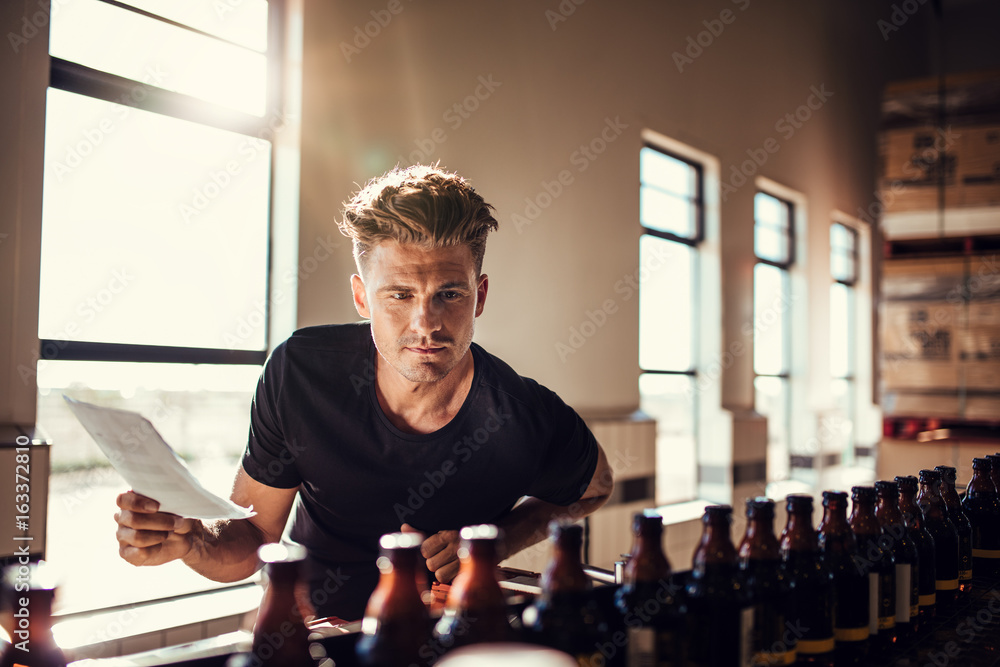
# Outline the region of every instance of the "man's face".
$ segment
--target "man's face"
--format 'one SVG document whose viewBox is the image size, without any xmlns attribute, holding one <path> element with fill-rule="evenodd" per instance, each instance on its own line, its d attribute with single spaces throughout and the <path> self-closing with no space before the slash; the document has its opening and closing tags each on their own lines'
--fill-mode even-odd
<svg viewBox="0 0 1000 667">
<path fill-rule="evenodd" d="M 361 316 L 370 319 L 375 344 L 380 355 L 399 375 L 412 382 L 434 382 L 442 379 L 463 360 L 473 340 L 475 318 L 482 314 L 488 287 L 487 275 L 477 278 L 471 250 L 465 245 L 428 249 L 386 240 L 370 250 L 364 278 L 352 275 L 352 287 L 356 308 Z"/>
</svg>

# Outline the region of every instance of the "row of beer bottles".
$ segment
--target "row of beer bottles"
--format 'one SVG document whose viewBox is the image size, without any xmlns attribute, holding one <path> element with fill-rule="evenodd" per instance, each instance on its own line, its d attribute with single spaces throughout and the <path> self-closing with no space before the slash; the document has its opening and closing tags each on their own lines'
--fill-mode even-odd
<svg viewBox="0 0 1000 667">
<path fill-rule="evenodd" d="M 902 477 L 852 489 L 853 508 L 848 519 L 846 492 L 825 491 L 819 530 L 813 527 L 813 497 L 806 495 L 787 496 L 788 519 L 779 539 L 774 532 L 775 502 L 764 497 L 747 500 L 747 528 L 738 550 L 730 540 L 731 507 L 706 507 L 702 536 L 688 578 L 674 576 L 662 547 L 663 522 L 656 513 L 635 515 L 635 541 L 611 609 L 592 593 L 581 563 L 582 528 L 557 521 L 550 526 L 554 554 L 542 578 L 542 593 L 518 620 L 511 618 L 495 576 L 497 528 L 488 525 L 462 529 L 461 569 L 450 591 L 444 614 L 433 630 L 417 586 L 420 536 L 409 532 L 384 536 L 379 564 L 383 576 L 368 606 L 358 653 L 363 664 L 429 664 L 452 647 L 471 643 L 504 641 L 514 637 L 510 622 L 522 626 L 522 638 L 567 651 L 582 665 L 699 665 L 844 664 L 890 648 L 898 638 L 913 635 L 939 608 L 952 606 L 961 591 L 970 592 L 973 568 L 995 578 L 1000 555 L 1000 500 L 989 459 L 976 459 L 966 499 L 960 503 L 955 487 L 955 469 L 922 470 L 919 477 Z"/>
<path fill-rule="evenodd" d="M 886 654 L 901 637 L 910 637 L 940 609 L 951 609 L 959 595 L 971 594 L 972 569 L 996 579 L 1000 560 L 1000 499 L 988 459 L 976 459 L 966 498 L 961 502 L 955 488 L 955 469 L 947 467 L 920 471 L 920 479 L 909 476 L 852 488 L 853 509 L 848 519 L 846 492 L 823 492 L 823 516 L 817 532 L 813 527 L 813 497 L 806 495 L 787 496 L 788 520 L 779 540 L 774 531 L 774 501 L 764 498 L 747 500 L 747 530 L 737 551 L 730 539 L 731 507 L 711 506 L 705 510 L 703 534 L 695 553 L 690 580 L 669 605 L 661 605 L 655 622 L 639 623 L 651 600 L 661 600 L 662 585 L 671 575 L 659 543 L 662 530 L 659 520 L 636 516 L 636 541 L 618 600 L 629 625 L 628 664 L 758 665 L 791 664 L 850 664 L 870 655 Z"/>
</svg>

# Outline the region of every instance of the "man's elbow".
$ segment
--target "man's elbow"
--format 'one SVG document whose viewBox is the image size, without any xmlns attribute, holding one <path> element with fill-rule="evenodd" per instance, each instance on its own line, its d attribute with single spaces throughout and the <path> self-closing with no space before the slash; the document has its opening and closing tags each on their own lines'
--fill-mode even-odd
<svg viewBox="0 0 1000 667">
<path fill-rule="evenodd" d="M 602 448 L 600 447 L 597 467 L 590 483 L 584 497 L 593 504 L 594 510 L 605 504 L 610 498 L 614 489 L 614 474 L 612 469 Z"/>
</svg>

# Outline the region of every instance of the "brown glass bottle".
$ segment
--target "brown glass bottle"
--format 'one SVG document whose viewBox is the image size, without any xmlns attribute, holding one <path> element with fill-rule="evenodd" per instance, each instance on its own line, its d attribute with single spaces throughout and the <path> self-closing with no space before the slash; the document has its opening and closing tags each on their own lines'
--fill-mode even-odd
<svg viewBox="0 0 1000 667">
<path fill-rule="evenodd" d="M 883 538 L 892 554 L 895 567 L 896 607 L 896 629 L 897 637 L 907 639 L 915 636 L 919 626 L 919 553 L 906 528 L 903 516 L 899 508 L 899 499 L 898 483 L 882 480 L 875 483 L 878 499 L 875 513 L 882 530 Z"/>
<path fill-rule="evenodd" d="M 683 610 L 677 599 L 678 590 L 671 581 L 671 567 L 662 547 L 663 525 L 660 514 L 636 513 L 633 518 L 633 545 L 623 573 L 623 583 L 616 595 L 615 602 L 625 624 L 627 638 L 626 663 L 627 667 L 663 667 L 684 665 L 684 659 L 681 652 L 683 629 Z"/>
<path fill-rule="evenodd" d="M 858 544 L 858 565 L 869 577 L 870 623 L 872 648 L 876 650 L 889 650 L 896 640 L 895 623 L 896 619 L 895 566 L 891 552 L 885 549 L 880 541 L 882 530 L 875 513 L 876 492 L 873 486 L 854 486 L 852 490 L 852 511 L 849 522 Z"/>
<path fill-rule="evenodd" d="M 990 454 L 986 455 L 986 458 L 991 461 L 992 467 L 990 477 L 999 496 L 1000 494 L 1000 453 L 996 454 Z"/>
<path fill-rule="evenodd" d="M 691 577 L 687 587 L 688 615 L 687 631 L 689 640 L 687 648 L 688 665 L 700 667 L 716 667 L 746 664 L 749 657 L 749 640 L 752 630 L 752 613 L 738 579 L 737 553 L 730 536 L 733 509 L 727 505 L 715 505 L 704 508 L 702 537 L 694 553 Z"/>
<path fill-rule="evenodd" d="M 746 531 L 738 551 L 740 570 L 746 595 L 753 612 L 753 627 L 750 640 L 750 664 L 754 667 L 768 665 L 793 665 L 796 653 L 796 638 L 789 633 L 787 625 L 790 589 L 784 572 L 781 567 L 780 545 L 774 531 L 775 501 L 760 497 L 746 500 Z"/>
<path fill-rule="evenodd" d="M 55 577 L 50 568 L 43 563 L 28 565 L 12 565 L 5 571 L 3 591 L 7 604 L 3 605 L 12 623 L 12 643 L 5 646 L 0 658 L 0 667 L 65 667 L 67 663 L 63 652 L 56 644 L 52 635 L 51 615 L 56 589 Z"/>
<path fill-rule="evenodd" d="M 417 585 L 418 564 L 422 564 L 420 553 L 423 537 L 420 533 L 406 532 L 385 534 L 380 540 L 381 554 L 377 562 L 381 574 L 376 588 L 369 599 L 362 624 L 361 636 L 355 649 L 360 665 L 375 667 L 408 667 L 412 665 L 427 665 L 436 657 L 431 647 L 431 629 L 428 612 Z"/>
<path fill-rule="evenodd" d="M 837 664 L 855 664 L 863 660 L 869 653 L 870 636 L 869 615 L 869 577 L 857 565 L 858 552 L 856 540 L 847 519 L 847 493 L 839 491 L 823 491 L 824 514 L 818 530 L 818 541 L 823 560 L 832 573 L 835 592 L 835 655 Z"/>
<path fill-rule="evenodd" d="M 919 564 L 918 577 L 919 599 L 919 623 L 923 626 L 936 615 L 936 548 L 932 535 L 924 528 L 923 516 L 915 501 L 918 488 L 918 479 L 913 476 L 895 476 L 895 480 L 899 489 L 899 506 L 907 530 L 917 549 Z"/>
<path fill-rule="evenodd" d="M 946 507 L 940 493 L 940 472 L 932 470 L 920 470 L 919 481 L 920 488 L 916 502 L 921 511 L 925 527 L 935 540 L 935 570 L 937 605 L 938 611 L 950 611 L 956 603 L 959 583 L 959 540 L 957 530 L 947 515 Z"/>
<path fill-rule="evenodd" d="M 581 556 L 583 529 L 578 525 L 554 520 L 548 527 L 553 546 L 553 555 L 541 578 L 542 592 L 537 601 L 523 611 L 522 617 L 526 638 L 530 641 L 560 650 L 572 656 L 581 667 L 594 667 L 605 664 L 606 659 L 599 649 L 609 640 L 607 620 L 590 591 L 590 582 L 582 567 Z"/>
<path fill-rule="evenodd" d="M 813 498 L 807 495 L 792 494 L 786 497 L 788 519 L 781 536 L 782 567 L 789 582 L 791 591 L 790 618 L 791 627 L 801 634 L 797 643 L 797 665 L 817 665 L 830 666 L 834 664 L 834 638 L 835 592 L 832 574 L 820 554 L 817 534 L 812 524 Z"/>
<path fill-rule="evenodd" d="M 458 553 L 460 560 L 460 570 L 450 587 L 442 616 L 435 627 L 434 635 L 438 645 L 445 650 L 476 643 L 509 641 L 513 636 L 507 617 L 506 601 L 496 576 L 498 560 L 497 547 L 499 532 L 496 526 L 487 524 L 462 528 L 460 532 L 461 541 Z"/>
<path fill-rule="evenodd" d="M 259 547 L 258 557 L 264 564 L 267 583 L 254 626 L 251 653 L 257 663 L 265 667 L 293 666 L 312 666 L 315 662 L 309 654 L 308 632 L 295 599 L 295 587 L 300 574 L 300 568 L 306 557 L 306 548 L 296 544 L 272 543 Z"/>
<path fill-rule="evenodd" d="M 934 469 L 940 472 L 942 481 L 940 491 L 946 506 L 948 515 L 957 530 L 959 538 L 959 594 L 967 598 L 972 594 L 974 566 L 972 552 L 972 528 L 970 519 L 966 516 L 956 489 L 957 471 L 955 467 L 938 465 Z"/>
<path fill-rule="evenodd" d="M 989 458 L 974 458 L 973 463 L 973 472 L 963 502 L 963 508 L 971 523 L 973 531 L 972 542 L 974 570 L 993 580 L 1000 578 L 1000 498 L 992 481 L 991 474 L 994 466 Z"/>
</svg>

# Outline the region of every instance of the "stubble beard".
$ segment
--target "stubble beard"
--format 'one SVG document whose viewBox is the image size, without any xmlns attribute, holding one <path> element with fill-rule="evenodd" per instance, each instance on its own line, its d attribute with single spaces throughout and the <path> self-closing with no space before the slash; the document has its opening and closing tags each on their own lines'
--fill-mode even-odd
<svg viewBox="0 0 1000 667">
<path fill-rule="evenodd" d="M 396 349 L 395 359 L 389 359 L 379 351 L 380 356 L 400 375 L 408 381 L 416 383 L 423 383 L 436 382 L 444 379 L 455 369 L 469 352 L 474 332 L 471 328 L 467 335 L 461 342 L 454 339 L 431 339 L 429 344 L 445 345 L 449 354 L 449 358 L 423 361 L 418 360 L 408 363 L 404 359 L 405 355 L 420 356 L 403 349 L 407 347 L 427 345 L 428 343 L 422 340 L 406 341 L 395 341 Z M 454 356 L 461 349 L 461 355 Z"/>
</svg>

